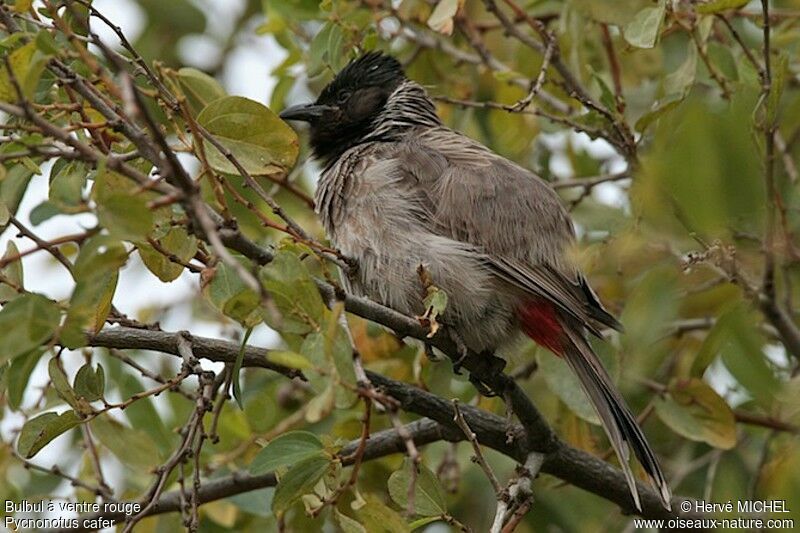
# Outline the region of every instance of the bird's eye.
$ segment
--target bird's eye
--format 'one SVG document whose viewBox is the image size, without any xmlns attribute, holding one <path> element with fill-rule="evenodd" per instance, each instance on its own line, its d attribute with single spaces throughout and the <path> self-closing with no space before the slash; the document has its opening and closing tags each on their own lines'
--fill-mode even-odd
<svg viewBox="0 0 800 533">
<path fill-rule="evenodd" d="M 346 103 L 349 99 L 351 95 L 351 91 L 341 91 L 338 95 L 337 99 L 337 103 L 342 104 Z"/>
</svg>

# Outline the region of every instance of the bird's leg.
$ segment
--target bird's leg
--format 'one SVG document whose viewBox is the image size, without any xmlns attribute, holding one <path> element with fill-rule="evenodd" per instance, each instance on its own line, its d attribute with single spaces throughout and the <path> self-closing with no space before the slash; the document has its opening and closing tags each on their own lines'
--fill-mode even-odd
<svg viewBox="0 0 800 533">
<path fill-rule="evenodd" d="M 423 346 L 425 355 L 429 361 L 434 362 L 440 362 L 443 358 L 435 353 L 434 353 L 432 344 L 425 342 Z"/>
<path fill-rule="evenodd" d="M 461 368 L 469 353 L 469 351 L 466 345 L 456 331 L 452 328 L 447 328 L 447 331 L 451 339 L 456 346 L 459 356 L 453 363 L 453 372 L 457 375 L 461 375 Z"/>
<path fill-rule="evenodd" d="M 349 280 L 355 280 L 359 269 L 359 262 L 357 258 L 346 256 L 337 250 L 337 253 L 346 267 L 345 274 Z"/>
</svg>

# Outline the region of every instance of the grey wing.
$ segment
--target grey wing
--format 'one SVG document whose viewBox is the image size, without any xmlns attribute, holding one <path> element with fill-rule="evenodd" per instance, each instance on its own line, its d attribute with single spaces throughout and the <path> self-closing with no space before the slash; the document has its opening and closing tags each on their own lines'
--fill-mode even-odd
<svg viewBox="0 0 800 533">
<path fill-rule="evenodd" d="M 479 246 L 485 252 L 489 266 L 499 278 L 529 294 L 545 298 L 597 335 L 599 324 L 619 329 L 621 325 L 603 307 L 580 272 L 568 260 L 567 248 L 574 243 L 574 233 L 571 221 L 558 196 L 549 185 L 529 171 L 495 154 L 480 144 L 445 127 L 426 131 L 406 143 L 398 155 L 410 179 L 426 191 L 427 199 L 437 230 L 448 237 Z"/>
</svg>

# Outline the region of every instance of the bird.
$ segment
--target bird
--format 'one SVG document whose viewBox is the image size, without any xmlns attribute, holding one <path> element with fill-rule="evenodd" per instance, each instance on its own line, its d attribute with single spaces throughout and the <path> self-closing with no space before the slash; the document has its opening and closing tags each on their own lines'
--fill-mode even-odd
<svg viewBox="0 0 800 533">
<path fill-rule="evenodd" d="M 553 188 L 534 173 L 501 156 L 484 145 L 444 125 L 425 87 L 407 77 L 400 62 L 389 54 L 374 50 L 355 57 L 323 88 L 315 102 L 291 106 L 279 114 L 282 120 L 308 122 L 311 151 L 323 166 L 315 194 L 315 209 L 330 241 L 357 266 L 345 279 L 346 289 L 414 317 L 425 312 L 425 293 L 419 271 L 422 267 L 430 281 L 449 297 L 441 321 L 460 346 L 488 357 L 523 334 L 566 361 L 587 394 L 618 457 L 636 508 L 641 511 L 640 498 L 630 464 L 631 448 L 668 511 L 672 494 L 655 454 L 634 417 L 588 341 L 588 334 L 600 337 L 602 328 L 621 330 L 621 325 L 604 307 L 568 253 L 576 238 L 571 218 Z"/>
</svg>

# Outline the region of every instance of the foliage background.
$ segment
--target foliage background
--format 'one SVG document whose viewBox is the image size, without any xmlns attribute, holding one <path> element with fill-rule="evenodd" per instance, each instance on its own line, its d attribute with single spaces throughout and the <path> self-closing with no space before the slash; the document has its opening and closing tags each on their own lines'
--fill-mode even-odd
<svg viewBox="0 0 800 533">
<path fill-rule="evenodd" d="M 308 201 L 317 171 L 301 140 L 271 112 L 311 98 L 360 49 L 386 49 L 406 63 L 409 76 L 429 87 L 446 122 L 552 181 L 572 211 L 581 240 L 577 256 L 604 302 L 620 317 L 627 331 L 596 344 L 659 455 L 676 494 L 708 501 L 782 499 L 796 521 L 800 512 L 798 269 L 800 94 L 798 90 L 798 2 L 640 0 L 356 1 L 265 0 L 232 2 L 139 0 L 118 5 L 97 1 L 95 7 L 121 26 L 142 59 L 138 64 L 103 20 L 93 15 L 86 33 L 86 4 L 10 1 L 2 5 L 0 220 L 5 247 L 0 284 L 1 499 L 136 500 L 147 504 L 165 491 L 185 496 L 179 512 L 137 517 L 136 530 L 321 530 L 325 524 L 347 531 L 401 529 L 427 515 L 445 519 L 424 527 L 489 529 L 499 500 L 468 445 L 438 441 L 421 448 L 414 517 L 407 514 L 408 471 L 399 452 L 365 460 L 354 477 L 336 452 L 344 443 L 416 420 L 415 409 L 358 391 L 339 303 L 327 310 L 311 277 L 335 280 L 334 266 Z M 507 369 L 567 445 L 606 458 L 609 447 L 576 383 L 559 360 L 525 342 L 514 350 Z M 367 369 L 504 417 L 503 401 L 478 397 L 466 379 L 358 315 L 377 318 L 367 310 L 348 315 L 349 328 Z M 556 478 L 546 469 L 533 485 L 535 501 L 517 530 L 617 530 L 632 520 L 617 510 L 621 497 L 592 494 Z M 201 340 L 172 333 L 181 330 L 276 350 L 248 353 L 244 366 L 272 366 L 240 370 Z M 486 450 L 484 455 L 502 485 L 515 480 L 513 455 Z M 199 505 L 200 489 L 218 479 L 240 494 Z M 239 471 L 262 475 L 277 468 L 283 480 L 251 487 L 231 474 Z M 276 252 L 270 264 L 244 252 L 237 234 Z M 159 329 L 169 332 L 163 349 L 132 340 L 137 329 L 151 342 Z M 226 399 L 225 388 L 240 381 L 239 402 Z M 114 343 L 99 330 L 126 327 Z M 160 140 L 168 142 L 177 159 L 160 156 Z M 204 224 L 205 205 L 222 215 Z M 286 379 L 300 369 L 310 381 Z M 225 96 L 250 95 L 264 105 Z M 218 149 L 229 149 L 242 169 Z"/>
</svg>

